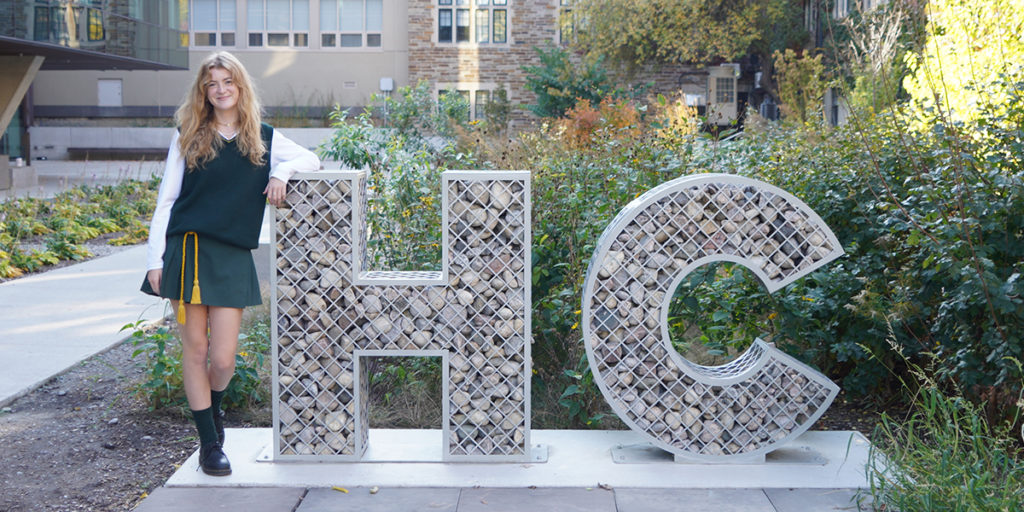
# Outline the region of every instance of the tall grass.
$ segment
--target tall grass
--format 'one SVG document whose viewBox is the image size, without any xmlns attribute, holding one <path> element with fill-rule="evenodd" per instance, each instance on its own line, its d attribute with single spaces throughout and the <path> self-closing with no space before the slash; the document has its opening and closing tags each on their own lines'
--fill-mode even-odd
<svg viewBox="0 0 1024 512">
<path fill-rule="evenodd" d="M 1021 447 L 1012 427 L 1014 421 L 990 425 L 980 405 L 965 399 L 960 393 L 943 391 L 925 372 L 914 366 L 912 373 L 917 380 L 912 409 L 907 418 L 894 418 L 884 413 L 874 432 L 867 470 L 869 487 L 866 491 L 880 510 L 921 511 L 1016 511 L 1024 508 L 1024 464 L 1021 459 Z"/>
</svg>

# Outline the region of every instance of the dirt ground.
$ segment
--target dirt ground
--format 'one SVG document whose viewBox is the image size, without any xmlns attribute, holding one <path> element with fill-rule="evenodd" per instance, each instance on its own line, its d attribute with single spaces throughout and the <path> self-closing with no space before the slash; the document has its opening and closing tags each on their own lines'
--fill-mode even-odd
<svg viewBox="0 0 1024 512">
<path fill-rule="evenodd" d="M 3 462 L 0 466 L 0 511 L 121 511 L 131 509 L 148 493 L 161 486 L 197 447 L 195 430 L 188 418 L 176 411 L 151 412 L 131 388 L 142 379 L 141 359 L 133 360 L 131 343 L 125 343 L 81 363 L 30 394 L 17 400 L 0 412 L 0 448 Z M 870 431 L 879 414 L 860 405 L 849 403 L 841 396 L 814 429 Z M 227 425 L 231 427 L 260 426 L 240 417 L 229 414 Z"/>
<path fill-rule="evenodd" d="M 4 461 L 0 468 L 0 511 L 26 511 L 129 510 L 146 493 L 161 485 L 192 452 L 196 445 L 194 431 L 182 416 L 171 413 L 151 413 L 144 402 L 131 392 L 130 386 L 139 380 L 141 371 L 131 359 L 132 345 L 124 344 L 82 363 L 28 395 L 15 401 L 0 414 L 0 442 Z"/>
</svg>

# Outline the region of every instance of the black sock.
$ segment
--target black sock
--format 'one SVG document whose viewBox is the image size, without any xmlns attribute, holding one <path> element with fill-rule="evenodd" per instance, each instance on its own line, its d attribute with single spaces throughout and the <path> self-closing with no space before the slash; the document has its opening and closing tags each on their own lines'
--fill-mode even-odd
<svg viewBox="0 0 1024 512">
<path fill-rule="evenodd" d="M 213 413 L 215 417 L 220 414 L 222 400 L 227 390 L 215 391 L 211 389 L 211 406 Z"/>
<path fill-rule="evenodd" d="M 217 443 L 218 439 L 215 428 L 213 418 L 213 407 L 200 410 L 192 410 L 193 417 L 196 424 L 200 439 L 201 446 L 205 446 L 212 443 Z"/>
</svg>

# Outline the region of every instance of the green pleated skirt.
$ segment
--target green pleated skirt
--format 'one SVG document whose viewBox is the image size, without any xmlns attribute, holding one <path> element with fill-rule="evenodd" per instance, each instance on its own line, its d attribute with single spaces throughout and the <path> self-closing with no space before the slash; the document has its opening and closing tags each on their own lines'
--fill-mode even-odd
<svg viewBox="0 0 1024 512">
<path fill-rule="evenodd" d="M 199 296 L 203 305 L 241 308 L 262 303 L 256 270 L 250 250 L 223 243 L 203 235 L 193 236 L 174 235 L 167 238 L 163 260 L 163 268 L 159 294 L 155 293 L 145 278 L 140 290 L 145 293 L 174 300 L 182 299 L 187 303 L 193 303 L 194 277 L 198 269 Z M 198 238 L 198 266 L 195 247 Z M 184 245 L 184 266 L 182 263 Z"/>
</svg>

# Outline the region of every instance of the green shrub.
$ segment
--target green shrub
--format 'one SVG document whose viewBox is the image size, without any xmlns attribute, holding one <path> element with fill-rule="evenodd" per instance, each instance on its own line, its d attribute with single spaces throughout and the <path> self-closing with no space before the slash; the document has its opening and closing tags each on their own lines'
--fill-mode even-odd
<svg viewBox="0 0 1024 512">
<path fill-rule="evenodd" d="M 601 59 L 591 62 L 577 65 L 568 51 L 562 47 L 550 46 L 546 48 L 533 47 L 541 63 L 537 66 L 523 66 L 523 71 L 527 73 L 526 88 L 537 95 L 537 105 L 528 105 L 529 110 L 540 117 L 561 117 L 581 99 L 589 100 L 595 106 L 614 89 L 610 84 Z"/>
<path fill-rule="evenodd" d="M 152 410 L 168 407 L 186 406 L 181 368 L 181 346 L 172 332 L 166 327 L 162 326 L 151 330 L 147 329 L 144 321 L 140 320 L 126 325 L 120 331 L 130 331 L 132 335 L 129 339 L 135 348 L 132 354 L 133 358 L 144 356 L 145 374 L 144 380 L 137 385 L 136 391 L 144 397 Z"/>
<path fill-rule="evenodd" d="M 63 260 L 78 260 L 93 256 L 83 243 L 108 233 L 123 232 L 121 236 L 111 238 L 108 242 L 113 245 L 137 244 L 148 239 L 148 223 L 155 205 L 159 180 L 154 178 L 148 181 L 127 180 L 117 184 L 97 187 L 79 186 L 60 193 L 51 199 L 25 198 L 8 200 L 0 203 L 0 278 L 17 277 L 26 271 L 31 272 Z M 22 243 L 37 241 L 35 237 L 42 237 L 47 247 L 45 251 L 22 249 Z"/>
<path fill-rule="evenodd" d="M 136 391 L 145 398 L 151 410 L 174 407 L 185 410 L 188 406 L 183 384 L 181 343 L 176 332 L 165 326 L 149 328 L 142 319 L 124 326 L 121 330 L 131 332 L 129 340 L 135 348 L 132 354 L 133 358 L 143 357 L 144 378 L 136 387 Z M 270 396 L 270 362 L 268 357 L 270 348 L 269 318 L 265 314 L 244 327 L 239 336 L 239 346 L 235 357 L 236 367 L 235 373 L 226 390 L 223 402 L 224 409 L 237 409 L 254 408 L 266 402 Z"/>
<path fill-rule="evenodd" d="M 243 331 L 239 336 L 239 344 L 235 359 L 235 373 L 226 390 L 223 401 L 224 409 L 252 409 L 268 401 L 271 395 L 270 368 L 270 361 L 268 357 L 271 348 L 270 339 L 270 324 L 268 315 L 261 315 L 250 324 L 243 327 Z"/>
</svg>

